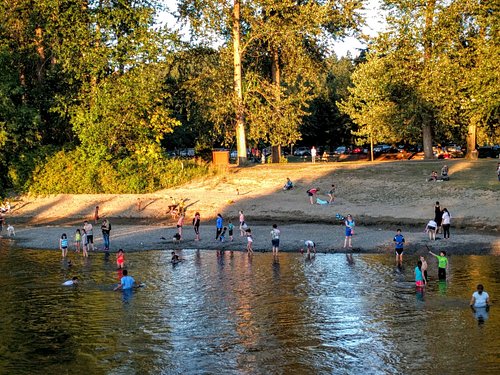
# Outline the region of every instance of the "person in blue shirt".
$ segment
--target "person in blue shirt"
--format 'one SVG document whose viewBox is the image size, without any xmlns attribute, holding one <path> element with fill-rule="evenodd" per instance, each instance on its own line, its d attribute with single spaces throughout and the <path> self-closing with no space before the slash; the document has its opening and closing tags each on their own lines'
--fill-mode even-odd
<svg viewBox="0 0 500 375">
<path fill-rule="evenodd" d="M 59 242 L 60 246 L 60 250 L 62 251 L 62 256 L 64 259 L 67 255 L 68 249 L 68 239 L 66 233 L 63 233 L 61 237 Z"/>
<path fill-rule="evenodd" d="M 128 277 L 128 272 L 127 270 L 123 270 L 123 276 L 121 279 L 121 283 L 114 289 L 115 291 L 119 289 L 124 290 L 130 290 L 134 288 L 135 286 L 135 281 L 133 277 L 129 276 Z"/>
<path fill-rule="evenodd" d="M 403 263 L 403 253 L 405 240 L 404 237 L 401 233 L 401 229 L 397 229 L 397 233 L 394 238 L 393 241 L 395 243 L 396 263 L 397 266 L 401 267 Z"/>
<path fill-rule="evenodd" d="M 219 213 L 217 214 L 216 225 L 216 238 L 214 239 L 218 240 L 220 235 L 221 235 L 223 228 L 223 218 L 221 214 Z"/>
</svg>

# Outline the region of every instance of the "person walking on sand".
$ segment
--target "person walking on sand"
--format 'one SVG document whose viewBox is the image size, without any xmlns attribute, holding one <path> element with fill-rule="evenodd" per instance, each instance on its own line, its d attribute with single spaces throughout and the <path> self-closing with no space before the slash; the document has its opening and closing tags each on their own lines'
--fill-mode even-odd
<svg viewBox="0 0 500 375">
<path fill-rule="evenodd" d="M 320 189 L 321 188 L 312 188 L 308 190 L 307 189 L 307 193 L 309 197 L 310 203 L 311 204 L 315 204 L 316 202 L 316 196 L 318 191 L 319 193 Z"/>
<path fill-rule="evenodd" d="M 193 226 L 195 234 L 195 241 L 199 241 L 200 239 L 199 229 L 201 220 L 199 212 L 196 212 L 192 222 L 193 222 Z"/>
<path fill-rule="evenodd" d="M 330 191 L 328 193 L 329 200 L 329 204 L 332 204 L 334 202 L 335 196 L 335 192 L 336 188 L 334 184 L 332 184 L 331 187 Z"/>
<path fill-rule="evenodd" d="M 216 235 L 215 240 L 218 240 L 221 233 L 222 233 L 223 227 L 223 218 L 221 214 L 219 213 L 217 214 L 216 225 Z"/>
<path fill-rule="evenodd" d="M 443 208 L 442 213 L 442 223 L 443 235 L 444 239 L 448 238 L 449 240 L 450 236 L 451 216 L 447 208 Z"/>
<path fill-rule="evenodd" d="M 253 240 L 252 233 L 250 228 L 247 228 L 245 232 L 247 239 L 247 249 L 248 255 L 254 254 L 253 253 L 253 249 L 252 244 L 253 246 Z"/>
<path fill-rule="evenodd" d="M 93 228 L 92 224 L 87 221 L 84 221 L 84 225 L 83 229 L 85 230 L 87 237 L 88 247 L 88 251 L 93 251 L 94 249 Z"/>
<path fill-rule="evenodd" d="M 441 251 L 439 256 L 429 251 L 429 253 L 438 259 L 438 279 L 441 280 L 446 280 L 447 276 L 448 262 L 448 260 L 446 256 L 446 251 Z"/>
<path fill-rule="evenodd" d="M 397 267 L 402 267 L 403 263 L 403 255 L 405 239 L 401 232 L 401 229 L 397 229 L 397 232 L 393 239 L 394 244 L 395 242 L 396 263 Z"/>
<path fill-rule="evenodd" d="M 181 213 L 177 223 L 177 230 L 179 235 L 180 241 L 182 238 L 182 229 L 184 221 L 184 213 Z"/>
<path fill-rule="evenodd" d="M 228 233 L 230 241 L 233 241 L 234 237 L 234 225 L 233 225 L 231 220 L 229 220 L 227 228 L 228 228 Z"/>
<path fill-rule="evenodd" d="M 102 223 L 101 228 L 103 239 L 104 247 L 104 251 L 109 251 L 110 243 L 110 237 L 111 225 L 107 218 L 105 218 Z"/>
<path fill-rule="evenodd" d="M 239 227 L 240 231 L 240 235 L 241 237 L 245 236 L 245 231 L 246 229 L 244 228 L 246 224 L 245 221 L 245 217 L 242 210 L 240 210 L 239 213 L 239 223 L 240 223 Z"/>
<path fill-rule="evenodd" d="M 280 231 L 277 227 L 277 224 L 274 224 L 273 223 L 271 232 L 272 250 L 273 255 L 276 256 L 278 255 L 280 239 Z"/>
<path fill-rule="evenodd" d="M 317 154 L 317 151 L 315 147 L 313 146 L 312 145 L 311 152 L 311 157 L 312 163 L 315 163 L 316 158 Z"/>
<path fill-rule="evenodd" d="M 354 221 L 351 215 L 349 214 L 345 220 L 344 225 L 345 223 L 345 235 L 344 248 L 348 247 L 352 249 L 352 236 L 354 225 Z"/>
<path fill-rule="evenodd" d="M 59 241 L 59 247 L 62 253 L 62 257 L 64 258 L 67 256 L 68 248 L 68 239 L 66 233 L 63 233 Z"/>
<path fill-rule="evenodd" d="M 433 220 L 431 218 L 427 224 L 425 230 L 425 232 L 427 232 L 430 240 L 436 240 L 436 235 L 437 223 Z"/>
</svg>

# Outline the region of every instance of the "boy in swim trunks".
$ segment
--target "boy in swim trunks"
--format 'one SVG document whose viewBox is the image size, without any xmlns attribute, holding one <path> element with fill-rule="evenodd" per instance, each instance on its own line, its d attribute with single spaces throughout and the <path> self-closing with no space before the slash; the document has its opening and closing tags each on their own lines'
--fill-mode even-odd
<svg viewBox="0 0 500 375">
<path fill-rule="evenodd" d="M 395 242 L 396 261 L 396 265 L 398 266 L 402 266 L 403 258 L 403 250 L 405 241 L 404 237 L 401 233 L 401 229 L 397 229 L 397 233 L 393 239 L 394 244 Z"/>
</svg>

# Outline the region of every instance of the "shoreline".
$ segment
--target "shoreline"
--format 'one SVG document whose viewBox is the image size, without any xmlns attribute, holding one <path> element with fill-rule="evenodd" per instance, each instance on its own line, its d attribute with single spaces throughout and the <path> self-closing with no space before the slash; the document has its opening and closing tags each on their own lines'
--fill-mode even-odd
<svg viewBox="0 0 500 375">
<path fill-rule="evenodd" d="M 215 225 L 204 225 L 200 227 L 201 241 L 194 241 L 194 232 L 191 225 L 183 226 L 183 240 L 179 243 L 173 243 L 172 238 L 177 231 L 174 225 L 127 225 L 117 224 L 112 221 L 110 253 L 122 248 L 127 252 L 136 252 L 152 250 L 175 250 L 190 249 L 246 251 L 246 237 L 241 237 L 237 226 L 234 232 L 234 241 L 230 241 L 226 232 L 226 242 L 215 241 Z M 281 224 L 276 220 L 281 231 L 280 252 L 297 252 L 304 247 L 304 240 L 312 240 L 317 244 L 317 253 L 379 253 L 394 254 L 393 238 L 397 228 L 389 229 L 379 226 L 356 226 L 352 241 L 353 249 L 343 249 L 344 235 L 344 226 L 327 224 Z M 500 239 L 497 235 L 452 229 L 450 239 L 443 239 L 440 233 L 435 241 L 430 241 L 424 231 L 401 226 L 406 240 L 405 251 L 407 255 L 427 253 L 429 248 L 434 252 L 445 250 L 450 255 L 500 255 Z M 8 238 L 4 229 L 1 242 L 20 249 L 50 249 L 59 251 L 59 237 L 65 232 L 70 240 L 70 254 L 73 253 L 73 241 L 75 230 L 83 225 L 81 219 L 78 226 L 74 225 L 16 226 L 16 237 Z M 271 252 L 271 224 L 250 225 L 254 240 L 253 244 L 254 252 Z M 94 243 L 98 248 L 102 248 L 102 236 L 99 228 L 94 228 Z"/>
</svg>

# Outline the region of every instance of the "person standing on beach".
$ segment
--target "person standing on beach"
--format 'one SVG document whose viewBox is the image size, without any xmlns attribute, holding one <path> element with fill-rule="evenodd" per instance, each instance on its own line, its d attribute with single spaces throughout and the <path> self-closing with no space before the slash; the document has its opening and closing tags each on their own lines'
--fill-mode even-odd
<svg viewBox="0 0 500 375">
<path fill-rule="evenodd" d="M 321 188 L 312 188 L 308 190 L 307 189 L 307 193 L 309 197 L 310 201 L 311 205 L 312 204 L 316 203 L 316 196 L 318 191 L 319 193 L 320 189 Z"/>
<path fill-rule="evenodd" d="M 94 250 L 93 239 L 93 228 L 92 224 L 87 221 L 84 221 L 84 225 L 83 229 L 85 230 L 87 236 L 88 248 L 89 251 L 93 251 Z"/>
<path fill-rule="evenodd" d="M 438 279 L 441 280 L 446 280 L 447 276 L 448 260 L 446 257 L 446 251 L 441 251 L 439 256 L 429 251 L 429 253 L 438 259 Z"/>
<path fill-rule="evenodd" d="M 437 234 L 439 233 L 442 222 L 442 212 L 439 201 L 436 201 L 435 206 L 435 215 L 434 220 L 436 223 L 437 224 L 435 233 Z"/>
<path fill-rule="evenodd" d="M 273 224 L 272 227 L 271 233 L 272 245 L 272 252 L 274 256 L 277 256 L 278 255 L 280 239 L 280 231 L 277 227 L 277 224 Z"/>
<path fill-rule="evenodd" d="M 245 217 L 242 210 L 240 210 L 239 213 L 239 219 L 240 227 L 239 225 L 240 232 L 240 236 L 245 236 L 245 230 L 244 226 L 246 225 L 245 222 Z"/>
<path fill-rule="evenodd" d="M 334 184 L 332 184 L 331 187 L 330 191 L 328 192 L 329 200 L 329 204 L 332 204 L 334 202 L 335 196 L 335 192 L 336 188 Z"/>
<path fill-rule="evenodd" d="M 500 183 L 500 161 L 497 166 L 497 174 L 498 180 Z"/>
<path fill-rule="evenodd" d="M 200 213 L 198 212 L 196 212 L 194 217 L 193 220 L 193 226 L 195 234 L 195 241 L 199 241 L 200 239 L 199 229 L 200 225 L 201 218 L 200 217 Z"/>
<path fill-rule="evenodd" d="M 443 236 L 446 240 L 447 237 L 449 240 L 450 236 L 451 216 L 447 208 L 443 208 L 442 213 L 442 220 Z"/>
<path fill-rule="evenodd" d="M 179 236 L 180 241 L 182 238 L 182 229 L 184 221 L 184 213 L 181 213 L 177 223 L 177 229 Z"/>
<path fill-rule="evenodd" d="M 97 206 L 95 207 L 94 216 L 94 223 L 97 224 L 99 219 L 99 206 Z"/>
<path fill-rule="evenodd" d="M 436 236 L 437 224 L 434 220 L 431 219 L 427 224 L 425 230 L 425 232 L 427 232 L 430 240 L 436 240 Z"/>
<path fill-rule="evenodd" d="M 402 267 L 403 263 L 403 254 L 405 239 L 401 232 L 401 229 L 397 229 L 397 234 L 394 236 L 393 241 L 395 243 L 396 263 L 397 267 Z"/>
<path fill-rule="evenodd" d="M 351 215 L 349 214 L 345 220 L 344 222 L 345 226 L 345 235 L 344 248 L 348 247 L 352 249 L 352 237 L 353 229 L 355 224 L 353 219 Z"/>
<path fill-rule="evenodd" d="M 216 225 L 216 235 L 215 240 L 218 240 L 221 233 L 222 233 L 223 227 L 223 218 L 221 214 L 219 213 L 217 214 Z"/>
<path fill-rule="evenodd" d="M 250 228 L 247 228 L 245 232 L 247 239 L 247 249 L 248 255 L 254 254 L 253 253 L 253 240 L 252 233 Z"/>
<path fill-rule="evenodd" d="M 234 225 L 233 225 L 231 220 L 229 220 L 227 228 L 228 228 L 228 233 L 230 241 L 233 241 L 234 237 L 233 238 L 234 234 Z"/>
<path fill-rule="evenodd" d="M 316 148 L 313 146 L 312 145 L 311 152 L 311 157 L 312 163 L 315 163 L 317 152 Z"/>
<path fill-rule="evenodd" d="M 105 218 L 102 223 L 101 228 L 103 239 L 104 247 L 104 251 L 108 251 L 110 246 L 110 237 L 111 225 L 109 221 Z"/>
</svg>

